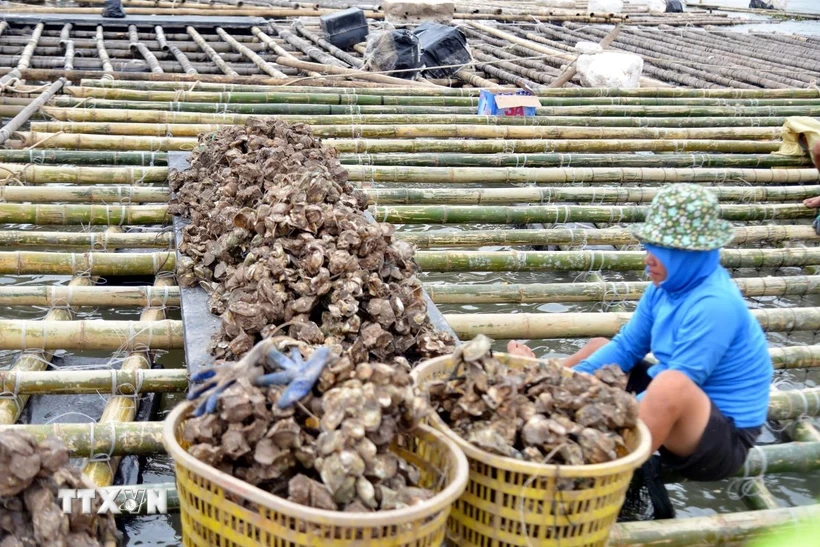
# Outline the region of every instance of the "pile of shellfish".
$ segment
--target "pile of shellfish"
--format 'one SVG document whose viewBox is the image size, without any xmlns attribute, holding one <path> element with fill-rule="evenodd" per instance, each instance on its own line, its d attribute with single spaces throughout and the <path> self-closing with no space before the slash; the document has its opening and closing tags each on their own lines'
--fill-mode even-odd
<svg viewBox="0 0 820 547">
<path fill-rule="evenodd" d="M 183 286 L 202 285 L 210 294 L 210 312 L 221 316 L 221 329 L 210 349 L 217 360 L 239 358 L 261 338 L 270 337 L 284 324 L 289 336 L 313 345 L 329 345 L 338 353 L 347 352 L 353 363 L 372 361 L 408 367 L 419 360 L 447 353 L 453 350 L 453 339 L 430 324 L 411 244 L 391 239 L 394 229 L 391 224 L 379 224 L 366 216 L 367 196 L 351 183 L 334 150 L 323 146 L 304 124 L 291 125 L 282 120 L 250 118 L 244 126 L 228 126 L 214 134 L 201 136 L 187 171 L 171 173 L 170 182 L 173 191 L 172 212 L 191 219 L 179 249 L 184 256 L 177 264 L 178 282 Z"/>
<path fill-rule="evenodd" d="M 69 463 L 69 454 L 64 443 L 54 438 L 39 442 L 30 434 L 20 431 L 6 431 L 0 434 L 0 547 L 98 547 L 104 542 L 117 541 L 120 537 L 112 514 L 97 515 L 102 503 L 99 499 L 87 500 L 73 499 L 70 512 L 64 514 L 62 502 L 57 496 L 59 489 L 93 488 L 93 484 Z M 91 502 L 91 511 L 82 511 L 83 505 Z"/>
<path fill-rule="evenodd" d="M 496 359 L 491 350 L 491 339 L 481 336 L 458 348 L 453 355 L 457 365 L 450 376 L 431 382 L 425 386 L 433 409 L 460 436 L 477 447 L 491 453 L 532 462 L 570 465 L 596 464 L 614 460 L 630 453 L 624 439 L 626 432 L 637 425 L 638 403 L 636 398 L 625 391 L 627 377 L 617 365 L 609 365 L 597 370 L 594 376 L 575 372 L 563 367 L 558 360 L 532 361 L 523 366 L 509 366 Z"/>
<path fill-rule="evenodd" d="M 390 450 L 391 443 L 400 435 L 412 431 L 429 410 L 424 400 L 418 396 L 408 372 L 401 367 L 362 362 L 355 366 L 346 365 L 346 370 L 335 369 L 341 379 L 330 387 L 318 385 L 295 405 L 281 410 L 276 404 L 284 386 L 256 387 L 243 377 L 222 393 L 215 413 L 186 420 L 183 429 L 183 439 L 192 455 L 222 471 L 291 501 L 320 509 L 360 512 L 396 509 L 420 503 L 433 495 L 432 491 L 420 487 L 421 471 Z"/>
</svg>

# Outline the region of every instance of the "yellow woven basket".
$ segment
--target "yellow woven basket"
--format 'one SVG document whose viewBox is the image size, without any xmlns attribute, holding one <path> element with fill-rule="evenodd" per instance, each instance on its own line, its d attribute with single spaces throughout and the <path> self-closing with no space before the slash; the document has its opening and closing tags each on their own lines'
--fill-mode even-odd
<svg viewBox="0 0 820 547">
<path fill-rule="evenodd" d="M 189 402 L 176 407 L 165 420 L 163 432 L 165 446 L 174 461 L 183 533 L 183 545 L 193 547 L 215 546 L 246 547 L 272 546 L 279 547 L 347 547 L 353 545 L 364 547 L 428 547 L 441 545 L 445 535 L 447 518 L 452 504 L 464 491 L 468 478 L 468 465 L 464 454 L 441 433 L 423 424 L 413 435 L 394 447 L 395 452 L 420 468 L 421 486 L 435 490 L 438 494 L 424 503 L 404 509 L 369 513 L 347 513 L 315 509 L 287 501 L 207 465 L 190 455 L 180 443 L 183 422 L 193 408 Z"/>
<path fill-rule="evenodd" d="M 491 454 L 475 447 L 455 433 L 434 413 L 430 419 L 431 424 L 459 446 L 467 456 L 470 469 L 469 482 L 465 492 L 454 504 L 448 523 L 448 538 L 459 547 L 475 546 L 480 547 L 601 547 L 606 544 L 610 529 L 616 521 L 634 471 L 649 458 L 651 448 L 650 433 L 642 422 L 625 439 L 631 454 L 612 462 L 580 466 L 562 466 L 532 463 Z M 412 373 L 421 389 L 430 381 L 449 375 L 455 365 L 451 356 L 444 356 L 424 362 Z M 509 367 L 520 367 L 534 360 L 495 352 L 494 356 Z M 567 479 L 586 479 L 571 490 L 558 490 L 557 483 Z M 576 374 L 567 368 L 565 374 Z"/>
</svg>

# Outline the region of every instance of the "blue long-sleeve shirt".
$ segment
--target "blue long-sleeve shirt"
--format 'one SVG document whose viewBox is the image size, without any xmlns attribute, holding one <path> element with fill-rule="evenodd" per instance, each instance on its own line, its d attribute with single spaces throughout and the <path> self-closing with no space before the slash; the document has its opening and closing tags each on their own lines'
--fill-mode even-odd
<svg viewBox="0 0 820 547">
<path fill-rule="evenodd" d="M 759 324 L 750 313 L 739 290 L 719 263 L 719 251 L 684 251 L 646 246 L 666 266 L 668 278 L 657 287 L 651 284 L 640 300 L 632 318 L 610 342 L 574 368 L 578 371 L 590 373 L 605 365 L 615 363 L 627 372 L 651 350 L 659 362 L 647 371 L 652 379 L 665 370 L 679 370 L 696 383 L 725 415 L 734 419 L 737 427 L 758 427 L 766 421 L 773 369 L 765 336 Z"/>
</svg>

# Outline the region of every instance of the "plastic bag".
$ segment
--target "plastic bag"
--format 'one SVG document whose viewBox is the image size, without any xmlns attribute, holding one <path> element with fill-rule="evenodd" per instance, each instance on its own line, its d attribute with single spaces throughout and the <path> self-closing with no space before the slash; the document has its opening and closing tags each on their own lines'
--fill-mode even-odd
<svg viewBox="0 0 820 547">
<path fill-rule="evenodd" d="M 666 13 L 682 13 L 684 10 L 684 6 L 682 0 L 666 0 Z"/>
<path fill-rule="evenodd" d="M 396 30 L 392 31 L 373 32 L 368 38 L 364 55 L 366 71 L 383 72 L 396 70 L 417 69 L 421 67 L 421 51 L 418 37 L 411 32 L 406 30 Z M 411 79 L 417 75 L 417 70 L 391 74 L 391 76 L 407 79 Z"/>
<path fill-rule="evenodd" d="M 126 15 L 122 8 L 122 4 L 121 0 L 106 0 L 103 12 L 102 13 L 102 17 L 109 18 L 125 18 Z"/>
</svg>

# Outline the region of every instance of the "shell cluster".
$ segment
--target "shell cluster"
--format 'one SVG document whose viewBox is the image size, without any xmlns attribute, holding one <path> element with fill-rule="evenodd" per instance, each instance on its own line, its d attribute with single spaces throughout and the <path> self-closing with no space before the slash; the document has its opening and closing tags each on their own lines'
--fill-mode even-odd
<svg viewBox="0 0 820 547">
<path fill-rule="evenodd" d="M 195 457 L 229 474 L 294 502 L 321 509 L 360 512 L 395 509 L 416 504 L 432 496 L 432 491 L 420 487 L 420 471 L 390 450 L 391 443 L 400 435 L 413 430 L 429 409 L 424 400 L 416 395 L 409 373 L 402 368 L 381 363 L 363 362 L 353 366 L 342 358 L 332 367 L 337 381 L 325 390 L 318 386 L 297 404 L 286 409 L 279 409 L 276 403 L 284 388 L 276 386 L 259 388 L 242 379 L 227 389 L 219 400 L 216 413 L 186 420 L 183 430 L 183 441 Z"/>
<path fill-rule="evenodd" d="M 92 511 L 85 515 L 81 510 L 83 505 L 76 499 L 72 504 L 72 513 L 63 513 L 62 502 L 57 497 L 58 489 L 94 488 L 80 471 L 69 464 L 69 454 L 64 444 L 54 438 L 38 443 L 34 437 L 25 432 L 7 431 L 0 434 L 0 543 L 0 547 L 37 547 L 47 545 L 53 547 L 99 547 L 107 537 L 117 539 L 119 535 L 112 514 L 98 516 L 97 512 L 102 502 L 98 499 L 92 500 Z"/>
<path fill-rule="evenodd" d="M 522 367 L 507 366 L 493 356 L 488 338 L 480 336 L 467 344 L 459 347 L 454 355 L 457 366 L 450 377 L 431 382 L 426 387 L 433 409 L 459 435 L 479 448 L 495 454 L 533 462 L 572 465 L 603 463 L 625 456 L 629 451 L 624 440 L 624 433 L 638 423 L 638 403 L 635 397 L 625 391 L 626 377 L 619 367 L 611 365 L 602 368 L 592 376 L 571 371 L 555 360 L 533 361 Z"/>
<path fill-rule="evenodd" d="M 171 211 L 192 219 L 184 232 L 180 252 L 185 255 L 177 264 L 178 282 L 185 287 L 200 283 L 210 294 L 211 312 L 221 316 L 221 330 L 210 349 L 215 358 L 233 360 L 248 351 L 260 337 L 269 337 L 282 325 L 287 325 L 287 335 L 307 343 L 330 345 L 339 354 L 347 352 L 353 363 L 372 361 L 407 367 L 415 361 L 451 352 L 454 342 L 448 334 L 435 330 L 428 319 L 412 245 L 392 240 L 393 226 L 376 223 L 366 216 L 367 196 L 349 181 L 334 149 L 323 147 L 304 124 L 292 125 L 280 120 L 250 118 L 244 126 L 231 126 L 201 137 L 188 170 L 171 174 L 170 183 L 175 195 Z"/>
</svg>

